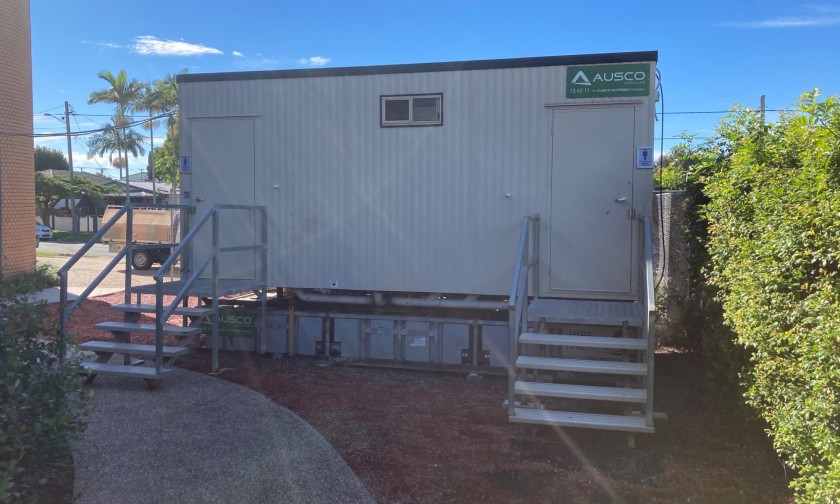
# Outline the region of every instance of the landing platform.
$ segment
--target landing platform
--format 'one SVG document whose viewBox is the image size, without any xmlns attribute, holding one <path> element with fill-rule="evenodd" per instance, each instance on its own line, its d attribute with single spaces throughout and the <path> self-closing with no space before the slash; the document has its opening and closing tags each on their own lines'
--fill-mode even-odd
<svg viewBox="0 0 840 504">
<path fill-rule="evenodd" d="M 629 301 L 575 300 L 547 299 L 541 298 L 533 301 L 528 308 L 528 314 L 529 322 L 537 322 L 543 318 L 550 323 L 558 323 L 588 325 L 620 325 L 626 321 L 630 327 L 642 327 L 644 312 L 641 303 Z"/>
<path fill-rule="evenodd" d="M 251 279 L 220 279 L 218 287 L 218 296 L 225 296 L 245 292 L 249 292 L 266 287 L 264 283 Z M 195 281 L 190 289 L 190 295 L 205 297 L 209 297 L 213 295 L 213 284 L 211 279 L 206 279 L 202 278 Z M 183 281 L 179 280 L 170 282 L 163 282 L 162 286 L 164 295 L 174 295 L 181 291 L 184 285 Z M 137 286 L 131 288 L 131 292 L 135 294 L 155 294 L 156 290 L 156 284 L 151 284 L 147 285 Z"/>
</svg>

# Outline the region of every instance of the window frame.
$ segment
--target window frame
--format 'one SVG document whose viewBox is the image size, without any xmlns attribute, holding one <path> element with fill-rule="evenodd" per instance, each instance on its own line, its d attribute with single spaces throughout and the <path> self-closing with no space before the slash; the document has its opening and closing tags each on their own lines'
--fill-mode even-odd
<svg viewBox="0 0 840 504">
<path fill-rule="evenodd" d="M 443 93 L 415 93 L 411 94 L 387 95 L 380 95 L 380 127 L 384 128 L 401 127 L 412 127 L 439 126 L 443 126 Z M 438 119 L 434 121 L 417 121 L 413 119 L 414 111 L 413 99 L 426 99 L 433 98 L 437 99 L 438 107 Z M 386 121 L 385 116 L 385 107 L 387 101 L 409 100 L 409 120 Z"/>
</svg>

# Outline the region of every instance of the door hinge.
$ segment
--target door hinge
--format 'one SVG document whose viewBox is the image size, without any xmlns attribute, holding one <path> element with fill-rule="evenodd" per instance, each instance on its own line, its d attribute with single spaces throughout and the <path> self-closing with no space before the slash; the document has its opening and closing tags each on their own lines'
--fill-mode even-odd
<svg viewBox="0 0 840 504">
<path fill-rule="evenodd" d="M 627 210 L 627 213 L 628 219 L 635 219 L 636 215 L 636 210 L 635 208 L 631 208 Z"/>
</svg>

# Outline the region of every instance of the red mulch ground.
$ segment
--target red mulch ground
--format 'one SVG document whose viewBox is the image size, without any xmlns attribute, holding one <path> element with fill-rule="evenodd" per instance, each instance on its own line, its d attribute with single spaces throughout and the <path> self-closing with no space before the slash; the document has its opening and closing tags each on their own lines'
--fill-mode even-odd
<svg viewBox="0 0 840 504">
<path fill-rule="evenodd" d="M 689 502 L 700 503 L 792 503 L 784 469 L 758 422 L 749 419 L 731 397 L 725 397 L 703 381 L 703 362 L 697 355 L 674 352 L 656 354 L 656 410 L 668 413 L 669 422 L 658 426 L 655 435 L 636 435 L 636 448 L 629 449 L 622 433 L 509 425 L 501 405 L 506 396 L 506 380 L 488 376 L 479 384 L 466 383 L 464 375 L 351 367 L 304 358 L 288 359 L 255 356 L 249 353 L 222 352 L 220 378 L 244 385 L 299 414 L 327 438 L 379 502 L 398 503 L 480 502 L 485 503 L 612 503 Z M 123 302 L 121 293 L 87 301 L 71 319 L 70 327 L 80 341 L 110 337 L 92 332 L 90 325 L 103 320 L 120 320 L 121 315 L 108 311 L 111 303 Z M 178 364 L 198 372 L 209 372 L 209 350 L 197 350 Z"/>
</svg>

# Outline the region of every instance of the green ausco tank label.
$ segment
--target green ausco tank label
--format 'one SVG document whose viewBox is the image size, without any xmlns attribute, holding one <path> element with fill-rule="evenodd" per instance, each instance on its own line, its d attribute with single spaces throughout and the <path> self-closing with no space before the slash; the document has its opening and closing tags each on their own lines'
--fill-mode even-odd
<svg viewBox="0 0 840 504">
<path fill-rule="evenodd" d="M 223 337 L 255 337 L 257 332 L 257 310 L 252 308 L 242 307 L 224 306 L 219 308 L 219 334 Z M 202 324 L 202 332 L 209 335 L 213 329 L 209 322 L 205 321 Z"/>
<path fill-rule="evenodd" d="M 630 64 L 575 66 L 567 66 L 566 87 L 566 98 L 596 98 L 646 96 L 650 93 L 650 83 L 651 65 L 646 63 Z"/>
</svg>

